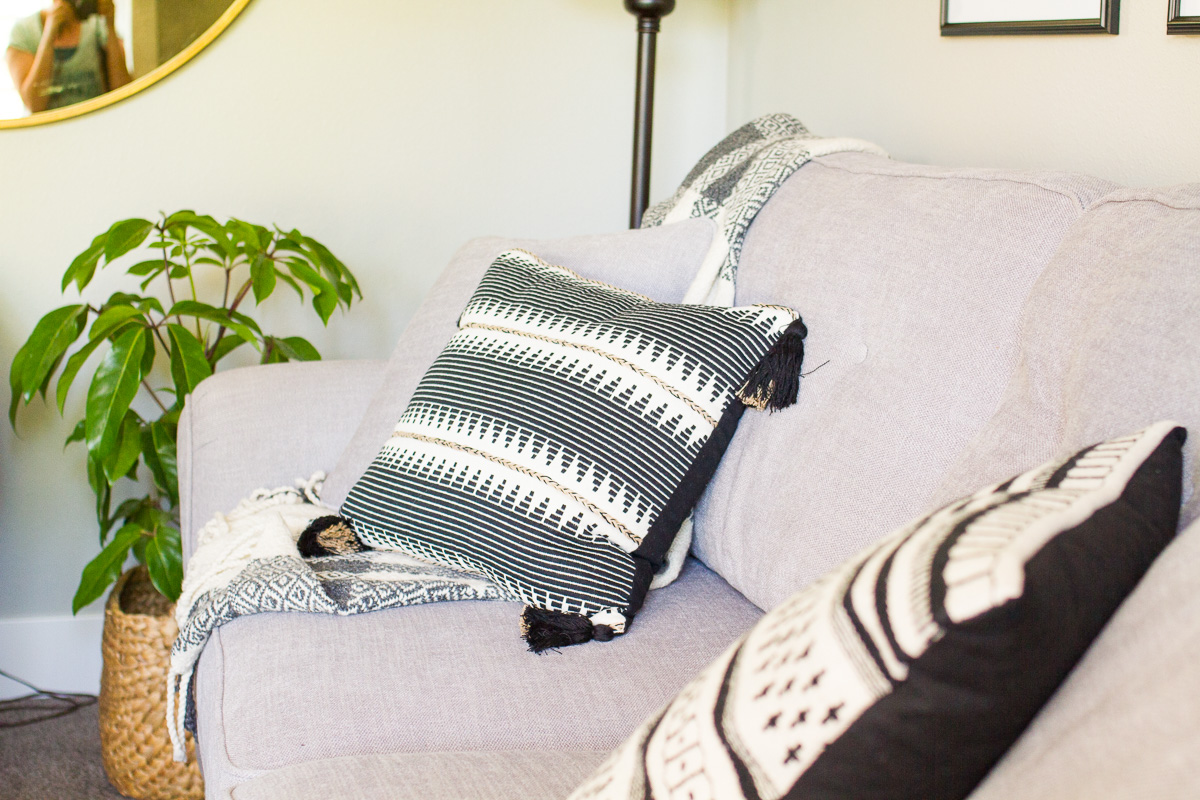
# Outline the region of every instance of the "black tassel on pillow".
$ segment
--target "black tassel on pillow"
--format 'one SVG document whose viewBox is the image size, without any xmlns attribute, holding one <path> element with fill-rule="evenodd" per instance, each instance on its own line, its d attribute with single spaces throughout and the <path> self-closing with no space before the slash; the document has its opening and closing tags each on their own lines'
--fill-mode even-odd
<svg viewBox="0 0 1200 800">
<path fill-rule="evenodd" d="M 360 540 L 349 521 L 341 516 L 328 515 L 314 519 L 301 534 L 297 543 L 300 554 L 304 557 L 315 557 L 353 554 L 371 549 Z"/>
<path fill-rule="evenodd" d="M 793 405 L 797 400 L 801 370 L 804 356 L 804 340 L 807 335 L 807 329 L 802 320 L 798 317 L 784 331 L 780 337 L 750 374 L 746 382 L 737 394 L 746 406 L 761 410 L 779 410 Z"/>
<path fill-rule="evenodd" d="M 552 611 L 526 606 L 521 617 L 522 634 L 529 645 L 529 650 L 535 653 L 541 653 L 547 650 L 593 641 L 610 641 L 614 635 L 613 629 L 606 625 L 595 625 L 584 615 Z"/>
</svg>

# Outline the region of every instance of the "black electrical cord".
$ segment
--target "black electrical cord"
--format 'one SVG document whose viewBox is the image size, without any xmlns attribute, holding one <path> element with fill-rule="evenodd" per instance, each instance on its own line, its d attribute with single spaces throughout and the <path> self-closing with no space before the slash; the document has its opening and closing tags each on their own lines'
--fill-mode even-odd
<svg viewBox="0 0 1200 800">
<path fill-rule="evenodd" d="M 0 729 L 14 728 L 62 717 L 79 709 L 95 704 L 98 699 L 95 695 L 79 693 L 56 692 L 43 690 L 0 669 L 0 675 L 33 690 L 31 694 L 16 698 L 0 701 Z"/>
</svg>

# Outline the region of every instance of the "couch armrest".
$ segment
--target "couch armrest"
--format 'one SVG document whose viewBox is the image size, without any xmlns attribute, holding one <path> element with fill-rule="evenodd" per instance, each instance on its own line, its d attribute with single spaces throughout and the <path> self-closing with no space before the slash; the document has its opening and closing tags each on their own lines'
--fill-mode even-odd
<svg viewBox="0 0 1200 800">
<path fill-rule="evenodd" d="M 256 488 L 287 485 L 318 470 L 330 470 L 351 437 L 383 377 L 386 361 L 348 361 L 296 362 L 235 369 L 216 374 L 202 383 L 187 399 L 178 427 L 178 465 L 184 562 L 195 548 L 195 532 L 216 512 L 229 510 Z"/>
</svg>

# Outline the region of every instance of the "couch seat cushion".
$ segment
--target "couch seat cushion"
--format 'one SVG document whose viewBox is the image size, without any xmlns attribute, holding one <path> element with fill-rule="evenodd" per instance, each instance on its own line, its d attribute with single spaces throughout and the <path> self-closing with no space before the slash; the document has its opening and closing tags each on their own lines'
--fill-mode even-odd
<svg viewBox="0 0 1200 800">
<path fill-rule="evenodd" d="M 370 756 L 350 756 L 311 762 L 279 770 L 235 787 L 230 794 L 231 800 L 326 800 L 331 797 L 340 800 L 551 800 L 561 800 L 605 758 L 607 751 L 494 751 L 472 752 L 405 753 Z"/>
<path fill-rule="evenodd" d="M 293 614 L 265 614 L 242 618 L 220 628 L 204 651 L 197 670 L 197 716 L 202 764 L 206 773 L 241 781 L 263 771 L 324 758 L 394 752 L 523 749 L 607 749 L 613 747 L 762 615 L 760 611 L 700 563 L 690 559 L 676 584 L 650 593 L 635 627 L 611 642 L 588 644 L 538 656 L 527 651 L 517 629 L 520 605 L 506 602 L 444 602 L 347 617 Z"/>
</svg>

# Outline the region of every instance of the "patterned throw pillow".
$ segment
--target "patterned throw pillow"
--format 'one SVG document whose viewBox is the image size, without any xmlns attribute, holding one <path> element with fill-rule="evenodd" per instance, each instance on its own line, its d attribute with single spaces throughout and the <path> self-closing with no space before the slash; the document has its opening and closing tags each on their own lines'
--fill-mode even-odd
<svg viewBox="0 0 1200 800">
<path fill-rule="evenodd" d="M 459 330 L 424 376 L 390 438 L 345 500 L 340 512 L 366 546 L 393 550 L 488 577 L 510 596 L 528 603 L 522 627 L 533 650 L 621 634 L 640 605 L 676 534 L 717 467 L 746 405 L 783 408 L 796 400 L 805 329 L 792 310 L 768 305 L 732 308 L 658 303 L 640 295 L 584 278 L 515 249 L 502 254 L 487 271 L 459 320 Z"/>
<path fill-rule="evenodd" d="M 600 770 L 572 795 L 572 800 L 607 798 L 964 798 L 1015 740 L 1174 534 L 1179 514 L 1184 429 L 1161 422 L 1140 433 L 1098 444 L 951 504 L 885 538 L 774 609 L 613 754 Z"/>
</svg>

